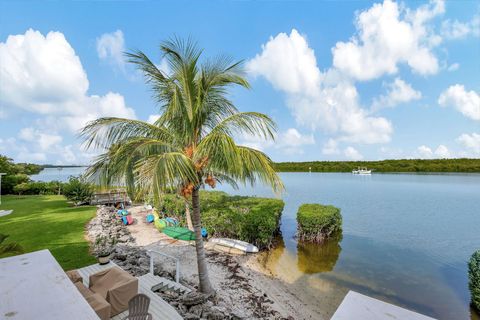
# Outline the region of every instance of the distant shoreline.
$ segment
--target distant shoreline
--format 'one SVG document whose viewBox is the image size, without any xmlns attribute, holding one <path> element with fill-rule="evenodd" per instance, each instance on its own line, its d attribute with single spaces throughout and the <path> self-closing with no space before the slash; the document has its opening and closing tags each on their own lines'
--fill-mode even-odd
<svg viewBox="0 0 480 320">
<path fill-rule="evenodd" d="M 372 170 L 373 173 L 480 173 L 480 159 L 433 159 L 429 160 L 419 159 L 406 159 L 392 160 L 370 161 L 321 161 L 299 162 L 282 162 L 274 163 L 274 167 L 277 172 L 344 172 L 349 172 L 360 167 L 365 167 Z"/>
<path fill-rule="evenodd" d="M 373 170 L 372 173 L 480 173 L 480 159 L 463 158 L 465 159 L 406 159 L 392 160 L 370 161 L 318 161 L 296 162 L 278 162 L 274 163 L 274 167 L 277 172 L 329 172 L 334 173 L 349 172 L 359 167 L 365 167 Z M 40 166 L 42 170 L 46 168 L 84 168 L 89 165 L 54 165 L 48 164 Z"/>
<path fill-rule="evenodd" d="M 40 166 L 42 169 L 49 168 L 73 168 L 88 167 L 88 165 L 42 165 Z"/>
</svg>

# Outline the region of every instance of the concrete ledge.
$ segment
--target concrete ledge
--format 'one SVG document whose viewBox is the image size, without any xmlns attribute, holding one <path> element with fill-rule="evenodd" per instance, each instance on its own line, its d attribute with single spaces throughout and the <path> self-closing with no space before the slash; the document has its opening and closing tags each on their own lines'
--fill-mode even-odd
<svg viewBox="0 0 480 320">
<path fill-rule="evenodd" d="M 349 291 L 331 319 L 332 320 L 349 320 L 353 319 L 364 320 L 424 320 L 435 320 L 435 319 L 394 305 L 369 297 L 353 291 Z"/>
</svg>

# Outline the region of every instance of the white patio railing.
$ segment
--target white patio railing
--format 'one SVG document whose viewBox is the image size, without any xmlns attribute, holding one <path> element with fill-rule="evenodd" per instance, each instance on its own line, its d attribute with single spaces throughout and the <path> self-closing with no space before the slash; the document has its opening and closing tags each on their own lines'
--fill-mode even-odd
<svg viewBox="0 0 480 320">
<path fill-rule="evenodd" d="M 161 252 L 153 250 L 147 250 L 147 252 L 150 256 L 150 272 L 153 276 L 154 274 L 154 257 L 155 255 L 159 255 L 175 260 L 176 268 L 176 272 L 175 279 L 177 283 L 179 283 L 180 277 L 180 263 L 178 258 L 177 258 Z"/>
</svg>

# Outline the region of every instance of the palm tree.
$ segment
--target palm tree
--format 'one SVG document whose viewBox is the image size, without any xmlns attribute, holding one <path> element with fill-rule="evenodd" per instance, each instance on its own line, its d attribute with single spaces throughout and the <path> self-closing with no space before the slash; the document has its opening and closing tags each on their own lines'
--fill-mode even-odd
<svg viewBox="0 0 480 320">
<path fill-rule="evenodd" d="M 87 147 L 102 148 L 106 151 L 97 158 L 88 170 L 88 175 L 98 177 L 107 185 L 123 179 L 131 190 L 140 190 L 158 196 L 174 187 L 185 199 L 191 199 L 193 228 L 194 228 L 200 291 L 209 294 L 214 292 L 209 280 L 201 231 L 200 199 L 199 190 L 207 184 L 211 187 L 215 187 L 216 182 L 224 182 L 237 187 L 237 182 L 254 184 L 258 180 L 269 185 L 276 191 L 283 190 L 283 184 L 272 167 L 272 162 L 264 153 L 249 147 L 237 145 L 233 137 L 246 134 L 274 140 L 276 125 L 268 116 L 255 112 L 240 112 L 228 98 L 228 88 L 234 85 L 250 88 L 243 74 L 241 62 L 235 62 L 224 56 L 200 62 L 202 51 L 190 40 L 173 39 L 162 43 L 160 47 L 163 57 L 168 62 L 169 72 L 161 71 L 142 51 L 126 52 L 127 60 L 136 65 L 143 73 L 152 90 L 154 99 L 160 106 L 161 115 L 154 124 L 136 120 L 109 117 L 95 120 L 86 125 L 81 132 Z"/>
</svg>

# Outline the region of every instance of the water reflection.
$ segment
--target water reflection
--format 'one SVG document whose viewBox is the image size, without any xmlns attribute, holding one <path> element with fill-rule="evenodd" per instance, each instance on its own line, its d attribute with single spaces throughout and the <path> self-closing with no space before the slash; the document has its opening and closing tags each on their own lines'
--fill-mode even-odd
<svg viewBox="0 0 480 320">
<path fill-rule="evenodd" d="M 336 236 L 328 240 L 321 244 L 302 242 L 298 242 L 297 247 L 297 265 L 299 270 L 304 273 L 309 274 L 325 272 L 329 272 L 333 270 L 340 255 L 341 249 L 340 243 L 343 237 L 341 233 Z"/>
</svg>

